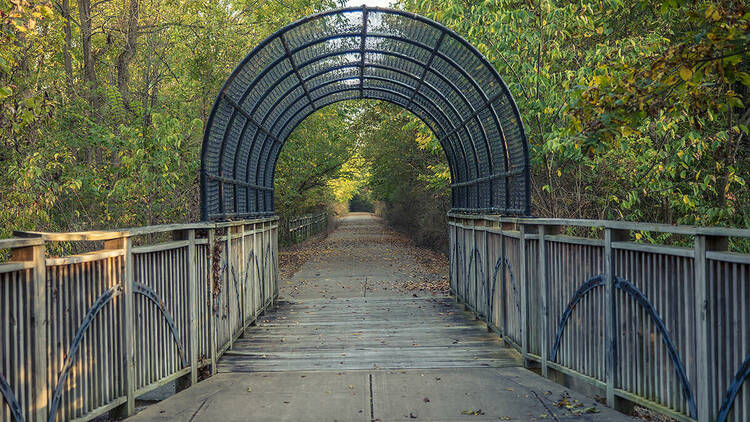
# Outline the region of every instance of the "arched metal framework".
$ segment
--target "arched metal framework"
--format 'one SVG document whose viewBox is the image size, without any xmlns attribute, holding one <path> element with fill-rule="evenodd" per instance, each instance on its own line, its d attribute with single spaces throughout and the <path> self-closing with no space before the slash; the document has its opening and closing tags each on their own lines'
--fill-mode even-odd
<svg viewBox="0 0 750 422">
<path fill-rule="evenodd" d="M 219 93 L 208 120 L 202 149 L 202 211 L 204 221 L 273 215 L 273 180 L 277 159 L 286 139 L 298 124 L 313 112 L 336 102 L 353 99 L 377 99 L 397 104 L 421 118 L 437 136 L 445 152 L 451 173 L 453 211 L 529 215 L 529 166 L 527 142 L 518 109 L 506 85 L 489 62 L 463 38 L 440 24 L 417 15 L 401 11 L 364 7 L 340 9 L 309 16 L 280 30 L 257 46 L 235 69 Z"/>
</svg>

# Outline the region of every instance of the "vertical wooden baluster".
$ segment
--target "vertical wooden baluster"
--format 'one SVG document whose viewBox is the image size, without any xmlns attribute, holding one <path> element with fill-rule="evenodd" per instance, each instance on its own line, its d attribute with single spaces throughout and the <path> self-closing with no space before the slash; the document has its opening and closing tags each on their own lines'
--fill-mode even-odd
<svg viewBox="0 0 750 422">
<path fill-rule="evenodd" d="M 207 271 L 208 277 L 208 283 L 207 296 L 210 304 L 209 309 L 209 325 L 210 343 L 211 375 L 214 375 L 216 371 L 216 360 L 217 346 L 216 342 L 217 330 L 217 318 L 214 312 L 215 303 L 213 295 L 213 290 L 214 276 L 213 271 L 214 255 L 215 231 L 215 227 L 208 228 L 208 245 L 207 249 L 208 253 L 208 267 Z"/>
<path fill-rule="evenodd" d="M 614 399 L 615 357 L 614 353 L 615 317 L 615 304 L 613 299 L 615 292 L 615 277 L 613 269 L 612 242 L 612 230 L 606 227 L 604 240 L 605 254 L 605 275 L 606 279 L 605 322 L 606 323 L 605 336 L 606 374 L 606 397 L 607 403 L 610 407 L 614 406 Z"/>
<path fill-rule="evenodd" d="M 526 260 L 526 244 L 525 240 L 526 228 L 525 224 L 520 224 L 519 227 L 519 278 L 521 302 L 521 317 L 519 323 L 521 331 L 521 337 L 522 361 L 524 366 L 527 366 L 528 344 L 528 329 L 529 325 L 528 316 L 528 282 Z"/>
<path fill-rule="evenodd" d="M 190 380 L 191 384 L 197 383 L 198 365 L 198 319 L 196 314 L 199 310 L 196 259 L 195 229 L 188 230 L 188 239 L 189 243 L 188 250 L 188 277 L 189 315 L 190 325 L 189 348 L 190 363 L 191 367 Z"/>
<path fill-rule="evenodd" d="M 547 359 L 548 353 L 548 326 L 549 322 L 548 305 L 548 299 L 549 281 L 547 273 L 546 238 L 545 240 L 546 228 L 543 224 L 538 226 L 539 242 L 538 246 L 539 284 L 540 304 L 539 308 L 540 328 L 539 332 L 540 338 L 540 347 L 541 369 L 542 376 L 547 377 L 548 373 Z"/>
</svg>

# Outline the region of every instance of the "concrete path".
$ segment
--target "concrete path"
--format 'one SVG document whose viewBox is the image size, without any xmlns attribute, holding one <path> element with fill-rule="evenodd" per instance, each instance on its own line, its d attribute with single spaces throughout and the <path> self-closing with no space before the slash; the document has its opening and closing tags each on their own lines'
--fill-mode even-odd
<svg viewBox="0 0 750 422">
<path fill-rule="evenodd" d="M 499 339 L 449 297 L 403 291 L 404 283 L 431 276 L 422 259 L 374 216 L 358 214 L 342 219 L 340 227 L 319 247 L 320 253 L 308 261 L 282 289 L 279 305 L 258 320 L 219 362 L 218 374 L 168 399 L 151 406 L 128 420 L 193 421 L 391 421 L 402 420 L 459 421 L 511 420 L 516 421 L 626 421 L 631 419 L 520 367 L 520 356 L 513 349 L 503 348 Z M 556 406 L 564 402 L 576 406 L 571 409 Z"/>
</svg>

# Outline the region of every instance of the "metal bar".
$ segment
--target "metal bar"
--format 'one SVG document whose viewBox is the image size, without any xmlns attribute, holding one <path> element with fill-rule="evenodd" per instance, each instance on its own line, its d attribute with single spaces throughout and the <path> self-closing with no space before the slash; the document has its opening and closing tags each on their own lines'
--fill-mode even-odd
<svg viewBox="0 0 750 422">
<path fill-rule="evenodd" d="M 287 120 L 282 123 L 281 128 L 285 128 L 291 124 L 304 109 L 305 108 L 298 108 Z M 395 96 L 407 99 L 405 95 L 395 91 L 382 89 L 377 87 L 371 87 L 370 90 L 388 93 Z M 331 92 L 315 100 L 316 101 L 320 101 L 325 98 L 337 94 L 348 91 L 353 91 L 355 88 L 346 88 Z M 420 105 L 414 102 L 413 105 L 418 107 L 429 117 L 436 123 L 440 121 L 434 117 L 430 112 Z M 469 174 L 468 163 L 462 143 L 460 150 L 463 156 L 463 162 L 465 166 L 465 172 Z M 441 127 L 441 132 L 428 123 L 424 122 L 429 126 L 433 133 L 447 132 Z M 311 110 L 310 112 L 303 116 L 294 123 L 295 126 L 305 118 L 314 112 L 316 110 Z M 442 138 L 438 138 L 441 145 L 446 145 L 446 140 Z M 321 108 L 331 103 L 320 104 Z M 383 98 L 376 98 L 382 100 L 392 102 Z M 246 168 L 249 174 L 250 165 Z M 454 145 L 450 142 L 447 142 L 447 145 Z M 284 131 L 286 129 L 282 129 L 280 133 Z M 403 106 L 403 104 L 397 104 L 398 105 Z M 455 169 L 459 169 L 457 165 Z"/>
<path fill-rule="evenodd" d="M 417 85 L 414 89 L 405 108 L 408 109 L 411 105 L 414 98 L 421 87 L 428 72 L 429 71 L 435 56 L 439 49 L 441 45 L 446 34 L 446 31 L 443 30 L 436 44 L 432 50 L 429 58 L 424 67 L 423 73 L 419 79 Z"/>
<path fill-rule="evenodd" d="M 452 188 L 458 187 L 469 186 L 484 182 L 515 175 L 523 174 L 524 169 L 517 169 L 507 172 L 501 172 L 493 174 L 489 176 L 479 178 L 464 182 L 453 183 L 449 186 Z"/>
<path fill-rule="evenodd" d="M 252 123 L 262 132 L 269 138 L 278 143 L 282 144 L 284 143 L 280 141 L 258 122 L 238 104 L 226 94 L 222 93 L 222 97 L 228 104 L 234 108 L 248 120 L 248 121 Z"/>
<path fill-rule="evenodd" d="M 228 183 L 239 185 L 244 187 L 248 187 L 253 189 L 267 191 L 274 191 L 274 188 L 271 187 L 261 186 L 239 180 L 229 178 L 215 175 L 211 174 L 207 174 L 206 177 L 213 180 L 218 180 L 223 182 Z M 237 214 L 242 214 L 240 213 L 234 213 Z"/>
<path fill-rule="evenodd" d="M 680 225 L 674 225 L 655 223 L 631 222 L 624 221 L 551 218 L 517 217 L 510 217 L 498 215 L 477 214 L 482 210 L 472 210 L 476 214 L 469 214 L 453 211 L 448 212 L 448 217 L 471 220 L 478 219 L 485 219 L 507 223 L 518 224 L 524 223 L 563 226 L 587 227 L 604 229 L 609 228 L 619 230 L 642 231 L 653 231 L 667 233 L 690 235 L 702 235 L 712 237 L 735 237 L 750 238 L 750 229 L 718 227 L 704 227 Z"/>
<path fill-rule="evenodd" d="M 360 73 L 359 77 L 360 83 L 359 87 L 360 93 L 360 98 L 363 99 L 364 97 L 364 80 L 365 58 L 365 52 L 367 34 L 368 18 L 368 9 L 366 5 L 362 5 L 362 11 L 363 19 L 362 26 L 360 50 Z"/>
<path fill-rule="evenodd" d="M 280 39 L 284 48 L 286 56 L 290 63 L 292 67 L 294 73 L 297 77 L 311 105 L 314 107 L 314 104 L 311 98 L 307 87 L 302 77 L 290 52 L 285 36 L 280 34 Z M 258 104 L 261 102 L 259 100 Z"/>
</svg>

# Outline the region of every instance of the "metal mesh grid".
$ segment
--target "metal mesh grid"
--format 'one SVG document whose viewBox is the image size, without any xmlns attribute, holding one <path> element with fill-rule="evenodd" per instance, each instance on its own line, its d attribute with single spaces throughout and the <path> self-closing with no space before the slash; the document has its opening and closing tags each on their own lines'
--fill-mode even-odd
<svg viewBox="0 0 750 422">
<path fill-rule="evenodd" d="M 273 180 L 277 159 L 286 139 L 300 122 L 317 110 L 336 102 L 355 99 L 375 99 L 394 103 L 410 111 L 425 122 L 436 135 L 444 149 L 451 173 L 453 211 L 521 215 L 530 214 L 528 146 L 518 109 L 504 82 L 482 55 L 458 35 L 438 23 L 410 13 L 388 9 L 363 7 L 334 10 L 307 17 L 282 29 L 261 43 L 239 64 L 220 91 L 210 115 L 204 137 L 202 156 L 202 210 L 204 220 L 220 220 L 273 214 Z"/>
</svg>

